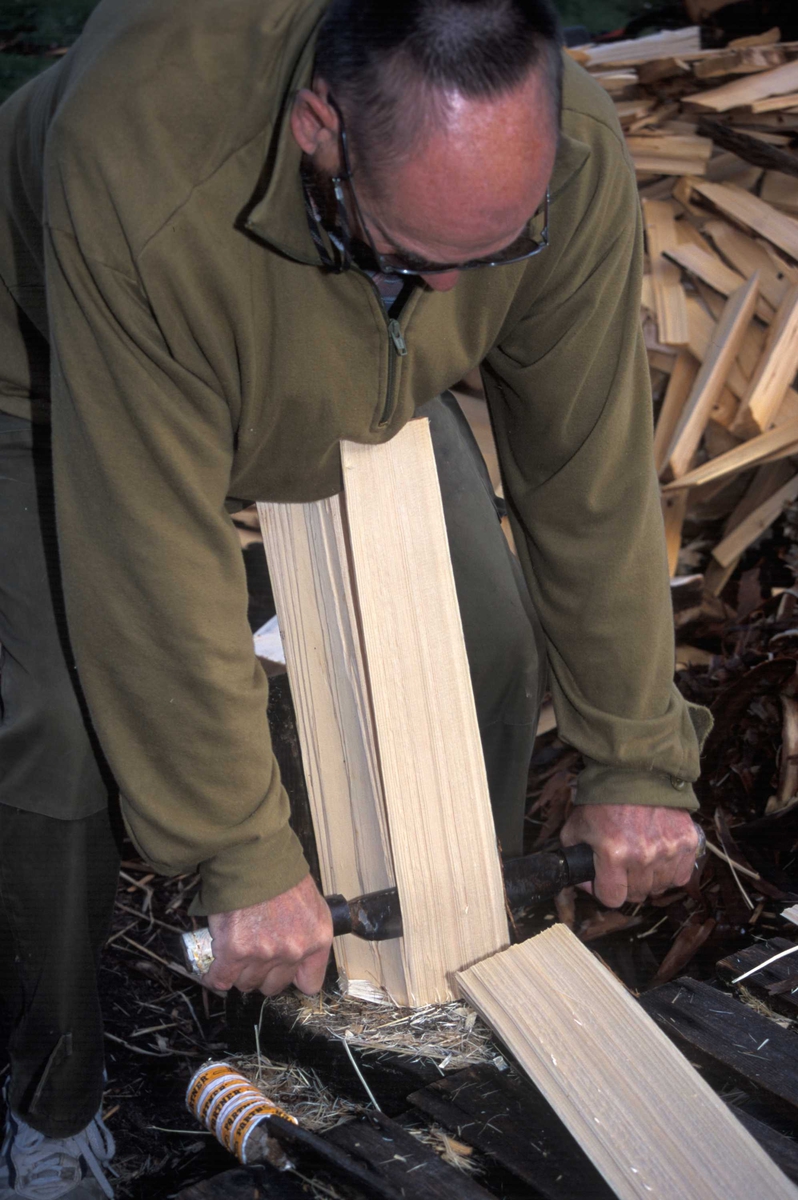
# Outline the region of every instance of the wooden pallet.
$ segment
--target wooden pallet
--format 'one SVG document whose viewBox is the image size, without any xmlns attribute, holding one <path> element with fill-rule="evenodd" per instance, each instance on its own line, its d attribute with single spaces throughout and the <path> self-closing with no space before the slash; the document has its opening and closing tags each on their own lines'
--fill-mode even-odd
<svg viewBox="0 0 798 1200">
<path fill-rule="evenodd" d="M 611 1200 L 613 1193 L 537 1089 L 526 1080 L 488 1064 L 442 1074 L 435 1064 L 388 1054 L 353 1054 L 385 1114 L 370 1114 L 338 1127 L 318 1140 L 329 1145 L 330 1162 L 321 1154 L 297 1157 L 303 1176 L 328 1183 L 347 1181 L 353 1196 L 429 1200 L 487 1200 Z M 798 1182 L 798 1144 L 790 1134 L 798 1127 L 798 1032 L 745 1000 L 757 996 L 778 1013 L 798 1017 L 798 995 L 786 987 L 798 969 L 798 954 L 781 959 L 759 975 L 733 986 L 732 979 L 793 943 L 776 938 L 723 959 L 717 965 L 717 979 L 711 984 L 683 978 L 646 992 L 640 1003 L 718 1092 L 733 1099 L 733 1113 L 787 1175 Z M 362 1087 L 340 1042 L 293 1024 L 291 1016 L 270 1009 L 261 1026 L 261 1049 L 268 1057 L 297 1060 L 339 1093 L 362 1100 Z M 254 1200 L 263 1194 L 289 1200 L 312 1194 L 294 1178 L 263 1168 L 237 1168 L 180 1193 L 180 1200 Z M 473 1150 L 484 1170 L 474 1178 L 445 1163 L 405 1130 L 408 1122 L 434 1122 Z M 252 1029 L 260 1017 L 260 1001 L 238 999 L 230 1008 L 230 1026 L 236 1050 L 252 1051 Z M 347 1158 L 361 1179 L 347 1176 Z M 363 1168 L 369 1173 L 369 1184 L 363 1185 Z"/>
</svg>

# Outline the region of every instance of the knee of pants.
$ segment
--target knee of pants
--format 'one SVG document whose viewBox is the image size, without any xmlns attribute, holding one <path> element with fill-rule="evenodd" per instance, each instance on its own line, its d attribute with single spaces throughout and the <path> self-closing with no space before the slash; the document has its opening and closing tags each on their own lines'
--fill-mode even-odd
<svg viewBox="0 0 798 1200">
<path fill-rule="evenodd" d="M 529 724 L 536 721 L 546 686 L 545 653 L 541 638 L 527 621 L 519 621 L 492 632 L 489 645 L 472 666 L 472 680 L 478 717 L 482 726 L 498 721 L 508 724 Z"/>
</svg>

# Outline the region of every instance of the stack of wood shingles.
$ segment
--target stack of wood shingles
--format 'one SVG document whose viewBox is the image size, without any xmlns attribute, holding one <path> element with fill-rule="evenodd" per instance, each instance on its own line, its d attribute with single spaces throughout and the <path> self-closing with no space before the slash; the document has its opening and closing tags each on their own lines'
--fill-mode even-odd
<svg viewBox="0 0 798 1200">
<path fill-rule="evenodd" d="M 660 476 L 671 573 L 676 573 L 684 517 L 710 503 L 726 523 L 704 575 L 708 590 L 719 596 L 742 554 L 798 495 L 798 393 L 793 386 L 798 368 L 798 151 L 798 43 L 782 43 L 777 29 L 718 50 L 701 50 L 699 29 L 694 27 L 635 40 L 575 49 L 570 52 L 612 95 L 636 169 L 646 235 L 647 255 L 642 301 L 645 336 L 659 408 L 655 431 L 655 458 Z"/>
</svg>

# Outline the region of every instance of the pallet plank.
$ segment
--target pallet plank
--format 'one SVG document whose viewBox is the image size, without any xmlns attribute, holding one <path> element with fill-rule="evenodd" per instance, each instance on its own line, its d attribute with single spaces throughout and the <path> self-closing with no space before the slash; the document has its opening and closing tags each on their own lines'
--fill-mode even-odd
<svg viewBox="0 0 798 1200">
<path fill-rule="evenodd" d="M 374 1112 L 336 1126 L 325 1135 L 325 1139 L 367 1166 L 379 1180 L 396 1188 L 406 1200 L 489 1200 L 490 1193 L 462 1172 L 444 1162 L 441 1158 L 396 1122 L 379 1112 Z"/>
<path fill-rule="evenodd" d="M 653 990 L 642 997 L 642 1006 L 657 1023 L 691 1058 L 726 1075 L 748 1091 L 762 1096 L 769 1105 L 795 1119 L 798 1115 L 798 1040 L 794 1034 L 711 985 L 687 978 L 681 978 Z"/>
<path fill-rule="evenodd" d="M 756 974 L 743 981 L 740 985 L 763 999 L 776 1010 L 794 1017 L 798 1016 L 798 978 L 796 982 L 796 991 L 789 990 L 772 994 L 769 989 L 786 983 L 798 974 L 798 952 L 774 962 Z M 719 978 L 727 983 L 731 983 L 733 979 L 777 954 L 796 944 L 784 938 L 777 937 L 764 942 L 756 943 L 719 961 L 716 965 L 716 971 Z"/>
<path fill-rule="evenodd" d="M 798 1145 L 793 1138 L 787 1136 L 734 1105 L 729 1106 L 736 1117 L 785 1174 L 794 1182 L 798 1182 Z"/>
<path fill-rule="evenodd" d="M 312 1195 L 310 1188 L 290 1175 L 272 1168 L 255 1166 L 246 1168 L 241 1167 L 230 1170 L 182 1190 L 175 1196 L 175 1200 L 260 1200 L 267 1195 L 270 1200 L 308 1200 Z"/>
<path fill-rule="evenodd" d="M 573 1196 L 588 1197 L 592 1200 L 612 1200 L 614 1194 L 539 1091 L 528 1081 L 509 1078 L 505 1073 L 488 1064 L 465 1069 L 410 1095 L 408 1100 L 428 1116 L 442 1124 L 462 1140 L 488 1155 L 532 1190 L 525 1194 L 543 1200 L 564 1200 Z"/>
</svg>

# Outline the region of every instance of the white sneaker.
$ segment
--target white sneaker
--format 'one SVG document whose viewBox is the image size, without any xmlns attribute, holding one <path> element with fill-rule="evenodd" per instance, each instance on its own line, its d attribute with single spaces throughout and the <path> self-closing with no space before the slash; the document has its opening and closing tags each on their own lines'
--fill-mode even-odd
<svg viewBox="0 0 798 1200">
<path fill-rule="evenodd" d="M 7 1112 L 5 1137 L 0 1155 L 0 1200 L 59 1200 L 62 1196 L 74 1200 L 113 1200 L 113 1190 L 105 1174 L 115 1151 L 114 1139 L 103 1123 L 100 1111 L 84 1130 L 68 1139 L 47 1138 L 9 1110 Z"/>
</svg>

